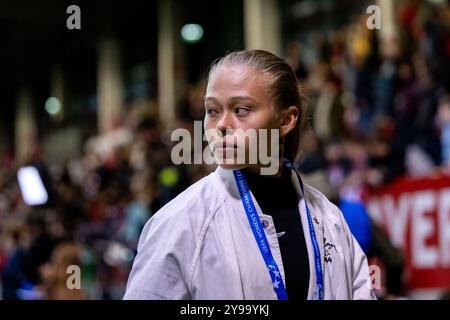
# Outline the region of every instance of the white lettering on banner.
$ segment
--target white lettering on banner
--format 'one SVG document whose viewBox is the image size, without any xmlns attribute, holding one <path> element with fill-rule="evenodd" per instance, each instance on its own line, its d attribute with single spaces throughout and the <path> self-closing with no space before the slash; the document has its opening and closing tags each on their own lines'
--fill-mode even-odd
<svg viewBox="0 0 450 320">
<path fill-rule="evenodd" d="M 446 268 L 450 267 L 450 188 L 446 188 L 439 190 L 428 190 L 401 194 L 397 200 L 392 195 L 386 195 L 379 197 L 372 198 L 368 205 L 369 211 L 374 220 L 387 228 L 390 239 L 395 246 L 401 249 L 405 249 L 407 235 L 406 231 L 410 223 L 410 252 L 412 267 L 418 269 L 436 268 L 441 267 Z M 429 240 L 433 238 L 437 238 L 437 244 L 430 244 Z M 436 218 L 432 214 L 436 213 Z"/>
<path fill-rule="evenodd" d="M 380 225 L 384 225 L 384 223 L 386 219 L 383 214 L 383 212 L 380 206 L 381 202 L 381 200 L 375 200 L 375 198 L 373 198 L 368 202 L 367 206 L 368 212 L 369 212 L 371 217 L 374 222 Z"/>
<path fill-rule="evenodd" d="M 442 250 L 440 255 L 441 259 L 441 264 L 445 267 L 450 266 L 450 189 L 445 189 L 440 193 L 439 202 L 439 213 L 438 217 L 439 235 L 439 242 L 441 245 Z"/>
<path fill-rule="evenodd" d="M 394 197 L 390 196 L 386 196 L 383 198 L 384 210 L 386 217 L 390 216 L 390 223 L 386 226 L 389 230 L 392 242 L 395 246 L 399 248 L 403 248 L 404 246 L 406 228 L 408 220 L 409 205 L 410 201 L 409 194 L 405 192 L 400 198 L 398 202 L 398 206 L 395 205 L 395 201 Z"/>
<path fill-rule="evenodd" d="M 426 244 L 427 240 L 435 233 L 433 222 L 426 214 L 431 212 L 435 207 L 435 199 L 433 191 L 422 191 L 416 193 L 413 199 L 411 228 L 412 238 L 411 240 L 413 265 L 419 268 L 432 268 L 438 266 L 438 252 L 436 247 Z"/>
</svg>

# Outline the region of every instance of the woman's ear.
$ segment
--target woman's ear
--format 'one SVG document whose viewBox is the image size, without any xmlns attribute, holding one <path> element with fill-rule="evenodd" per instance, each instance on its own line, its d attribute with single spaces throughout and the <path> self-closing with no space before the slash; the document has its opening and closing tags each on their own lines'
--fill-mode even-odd
<svg viewBox="0 0 450 320">
<path fill-rule="evenodd" d="M 297 123 L 299 115 L 299 111 L 297 107 L 293 106 L 290 106 L 289 108 L 282 110 L 280 117 L 280 137 L 285 137 L 288 133 L 294 129 Z"/>
</svg>

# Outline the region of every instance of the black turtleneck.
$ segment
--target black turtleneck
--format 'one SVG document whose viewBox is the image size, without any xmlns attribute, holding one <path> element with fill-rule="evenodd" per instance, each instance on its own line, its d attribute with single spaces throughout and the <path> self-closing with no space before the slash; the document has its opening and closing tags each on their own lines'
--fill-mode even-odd
<svg viewBox="0 0 450 320">
<path fill-rule="evenodd" d="M 289 300 L 306 300 L 308 292 L 310 272 L 308 254 L 298 206 L 299 197 L 291 181 L 291 170 L 283 167 L 282 173 L 280 177 L 254 174 L 246 170 L 244 172 L 250 189 L 257 201 L 263 213 L 272 216 L 278 238 L 282 258 L 286 281 L 285 285 Z"/>
</svg>

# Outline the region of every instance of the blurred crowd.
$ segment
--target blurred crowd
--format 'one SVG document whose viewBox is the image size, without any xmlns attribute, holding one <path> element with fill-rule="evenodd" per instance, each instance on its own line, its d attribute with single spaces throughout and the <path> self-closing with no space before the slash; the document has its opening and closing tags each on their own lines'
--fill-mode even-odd
<svg viewBox="0 0 450 320">
<path fill-rule="evenodd" d="M 142 227 L 153 213 L 187 187 L 198 173 L 188 172 L 190 167 L 172 166 L 170 159 L 170 145 L 165 142 L 155 121 L 145 117 L 133 128 L 119 129 L 110 137 L 93 137 L 87 141 L 85 153 L 79 158 L 71 159 L 63 166 L 49 164 L 42 160 L 42 154 L 38 149 L 27 162 L 20 165 L 32 165 L 38 169 L 49 194 L 49 201 L 44 205 L 31 207 L 24 204 L 16 178 L 16 168 L 2 168 L 0 179 L 0 208 L 1 230 L 0 270 L 2 275 L 3 298 L 12 299 L 64 299 L 68 298 L 119 299 L 123 296 L 124 289 Z M 71 265 L 81 266 L 81 291 L 66 289 L 67 269 Z M 80 294 L 73 296 L 74 291 Z"/>
<path fill-rule="evenodd" d="M 299 167 L 307 182 L 321 190 L 340 207 L 353 233 L 369 258 L 378 259 L 385 268 L 386 279 L 384 297 L 405 296 L 403 273 L 405 261 L 404 253 L 390 243 L 386 233 L 370 217 L 367 207 L 367 201 L 372 191 L 383 187 L 401 176 L 426 177 L 448 175 L 450 168 L 449 155 L 450 67 L 450 4 L 445 2 L 438 6 L 432 6 L 422 1 L 403 1 L 395 18 L 399 25 L 399 37 L 395 41 L 380 39 L 375 31 L 366 27 L 367 15 L 361 15 L 349 26 L 326 37 L 317 34 L 313 39 L 316 56 L 311 65 L 305 66 L 299 58 L 303 47 L 300 43 L 291 42 L 288 52 L 288 60 L 296 70 L 307 95 L 307 121 Z"/>
<path fill-rule="evenodd" d="M 403 295 L 401 277 L 403 260 L 400 252 L 390 244 L 385 234 L 375 226 L 368 216 L 364 204 L 370 189 L 382 187 L 402 175 L 416 176 L 448 173 L 450 166 L 450 4 L 432 6 L 420 1 L 405 1 L 398 12 L 399 37 L 388 44 L 381 42 L 376 31 L 366 28 L 366 14 L 356 17 L 349 26 L 327 33 L 311 34 L 306 41 L 292 41 L 286 46 L 285 58 L 297 74 L 305 102 L 305 119 L 301 154 L 297 165 L 306 182 L 316 187 L 341 207 L 346 217 L 357 209 L 362 212 L 357 221 L 348 220 L 353 232 L 368 255 L 382 256 L 389 272 L 386 295 Z M 122 298 L 141 230 L 152 214 L 191 184 L 211 172 L 215 167 L 204 165 L 174 165 L 171 160 L 170 132 L 165 131 L 154 116 L 135 110 L 127 114 L 122 126 L 108 135 L 92 137 L 85 141 L 83 154 L 62 164 L 46 163 L 38 145 L 25 164 L 4 160 L 0 167 L 0 266 L 2 295 L 3 299 L 118 299 Z M 45 206 L 31 207 L 24 205 L 16 179 L 16 171 L 19 166 L 32 164 L 38 168 L 50 191 L 50 202 Z M 177 126 L 193 131 L 193 121 L 202 120 L 204 113 L 203 99 L 206 79 L 189 86 L 185 99 L 178 107 Z M 81 290 L 68 290 L 67 285 L 67 266 L 80 266 Z"/>
</svg>

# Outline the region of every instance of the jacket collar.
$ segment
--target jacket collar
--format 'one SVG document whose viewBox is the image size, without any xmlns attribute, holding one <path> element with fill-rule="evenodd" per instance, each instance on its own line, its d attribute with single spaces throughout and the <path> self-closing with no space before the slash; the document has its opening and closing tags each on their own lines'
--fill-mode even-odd
<svg viewBox="0 0 450 320">
<path fill-rule="evenodd" d="M 220 184 L 226 189 L 231 197 L 235 198 L 240 199 L 240 195 L 238 190 L 233 172 L 234 170 L 224 169 L 218 165 L 214 173 L 218 179 Z M 296 191 L 300 196 L 299 200 L 301 200 L 303 197 L 297 177 L 295 172 L 291 170 L 291 180 Z"/>
<path fill-rule="evenodd" d="M 233 170 L 224 169 L 220 166 L 217 166 L 217 167 L 214 173 L 216 177 L 217 177 L 219 182 L 228 192 L 231 197 L 238 199 L 240 199 L 240 196 L 239 191 L 236 184 L 233 172 Z"/>
</svg>

